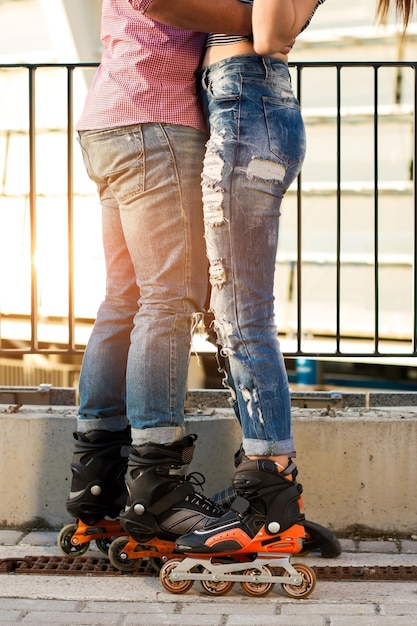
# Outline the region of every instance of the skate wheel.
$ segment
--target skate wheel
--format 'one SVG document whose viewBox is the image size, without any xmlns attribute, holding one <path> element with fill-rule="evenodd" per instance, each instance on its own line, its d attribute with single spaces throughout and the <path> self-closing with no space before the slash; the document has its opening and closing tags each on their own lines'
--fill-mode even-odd
<svg viewBox="0 0 417 626">
<path fill-rule="evenodd" d="M 316 580 L 316 576 L 313 570 L 306 565 L 298 563 L 293 565 L 294 569 L 302 576 L 302 584 L 298 586 L 297 585 L 282 583 L 281 585 L 284 592 L 291 598 L 305 598 L 309 596 L 315 588 Z M 290 576 L 289 572 L 285 571 L 284 576 Z"/>
<path fill-rule="evenodd" d="M 224 581 L 218 580 L 220 581 L 208 580 L 200 580 L 201 584 L 204 590 L 211 595 L 223 595 L 227 593 L 232 589 L 233 585 L 233 581 Z M 202 573 L 206 574 L 210 574 L 209 570 L 204 569 Z"/>
<path fill-rule="evenodd" d="M 160 571 L 159 576 L 162 586 L 168 591 L 175 594 L 185 593 L 191 588 L 193 584 L 193 580 L 185 580 L 173 581 L 169 578 L 171 574 L 181 562 L 177 560 L 170 560 L 165 563 L 162 567 Z"/>
<path fill-rule="evenodd" d="M 108 556 L 111 564 L 120 571 L 127 573 L 132 572 L 139 568 L 143 560 L 142 558 L 134 559 L 128 559 L 124 551 L 124 549 L 129 541 L 129 537 L 120 537 L 114 540 L 110 545 L 108 551 Z"/>
<path fill-rule="evenodd" d="M 64 554 L 73 556 L 82 555 L 88 551 L 91 542 L 80 543 L 74 546 L 71 542 L 72 537 L 76 533 L 77 529 L 77 524 L 68 524 L 62 528 L 58 535 L 57 540 L 57 544 L 59 548 Z"/>
<path fill-rule="evenodd" d="M 241 586 L 245 592 L 249 595 L 259 597 L 265 596 L 273 589 L 274 583 L 251 581 L 244 581 L 246 582 L 241 582 Z M 271 569 L 267 566 L 263 566 L 260 568 L 256 568 L 248 569 L 243 572 L 244 575 L 249 575 L 255 577 L 259 575 L 273 576 Z"/>
<path fill-rule="evenodd" d="M 100 552 L 107 556 L 109 551 L 110 546 L 112 542 L 113 541 L 109 538 L 101 538 L 95 540 L 96 545 Z"/>
</svg>

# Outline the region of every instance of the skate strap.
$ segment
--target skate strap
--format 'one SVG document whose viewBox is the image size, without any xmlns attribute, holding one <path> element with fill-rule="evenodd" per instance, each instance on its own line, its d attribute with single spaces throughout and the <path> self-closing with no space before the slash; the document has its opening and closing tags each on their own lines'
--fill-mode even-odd
<svg viewBox="0 0 417 626">
<path fill-rule="evenodd" d="M 233 501 L 230 507 L 230 509 L 234 511 L 240 515 L 242 515 L 246 513 L 250 506 L 249 501 L 244 498 L 238 495 L 237 495 L 235 499 Z"/>
<path fill-rule="evenodd" d="M 185 499 L 190 494 L 194 493 L 194 488 L 189 482 L 185 482 L 180 484 L 177 488 L 167 494 L 160 499 L 149 507 L 148 506 L 148 511 L 152 514 L 156 516 L 161 514 Z"/>
<path fill-rule="evenodd" d="M 293 478 L 296 474 L 294 476 L 294 471 L 295 473 L 297 469 L 297 467 L 295 463 L 291 460 L 290 459 L 289 465 L 284 469 L 279 472 L 280 474 L 284 476 L 289 476 L 290 474 Z"/>
</svg>

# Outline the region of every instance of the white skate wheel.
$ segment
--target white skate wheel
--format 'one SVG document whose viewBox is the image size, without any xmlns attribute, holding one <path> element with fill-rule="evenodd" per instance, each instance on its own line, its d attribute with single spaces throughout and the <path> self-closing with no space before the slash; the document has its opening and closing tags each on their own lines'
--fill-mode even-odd
<svg viewBox="0 0 417 626">
<path fill-rule="evenodd" d="M 93 496 L 100 496 L 102 492 L 102 490 L 100 486 L 99 485 L 95 485 L 93 486 L 92 486 L 90 491 Z"/>
<path fill-rule="evenodd" d="M 271 534 L 275 534 L 279 533 L 280 529 L 280 524 L 277 522 L 272 522 L 268 524 L 267 529 L 268 533 Z"/>
</svg>

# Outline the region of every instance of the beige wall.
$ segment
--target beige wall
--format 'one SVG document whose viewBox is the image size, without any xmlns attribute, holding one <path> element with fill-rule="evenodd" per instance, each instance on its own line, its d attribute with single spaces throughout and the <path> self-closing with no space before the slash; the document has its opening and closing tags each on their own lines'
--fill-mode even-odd
<svg viewBox="0 0 417 626">
<path fill-rule="evenodd" d="M 345 409 L 328 411 L 324 409 L 294 409 L 294 431 L 298 454 L 299 479 L 304 487 L 305 516 L 312 520 L 329 526 L 340 534 L 350 533 L 355 527 L 364 527 L 366 534 L 417 534 L 417 411 L 412 409 Z M 58 407 L 51 409 L 28 407 L 13 414 L 6 413 L 8 407 L 0 405 L 0 527 L 32 526 L 35 518 L 56 529 L 70 520 L 65 508 L 65 499 L 69 490 L 69 468 L 72 446 L 72 432 L 76 425 L 75 408 Z M 239 445 L 239 429 L 231 411 L 227 409 L 209 409 L 202 415 L 188 414 L 189 431 L 198 435 L 195 458 L 190 469 L 203 472 L 207 478 L 205 493 L 211 495 L 228 484 L 233 471 L 233 454 Z"/>
</svg>

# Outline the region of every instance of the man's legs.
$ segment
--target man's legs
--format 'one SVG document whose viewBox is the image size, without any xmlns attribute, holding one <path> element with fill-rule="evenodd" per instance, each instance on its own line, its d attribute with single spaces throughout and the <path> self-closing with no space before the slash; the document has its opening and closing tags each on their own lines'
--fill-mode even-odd
<svg viewBox="0 0 417 626">
<path fill-rule="evenodd" d="M 67 501 L 68 512 L 91 526 L 106 516 L 116 518 L 126 502 L 125 474 L 127 465 L 128 448 L 131 442 L 129 425 L 126 413 L 125 386 L 127 359 L 134 316 L 138 307 L 139 291 L 130 255 L 127 249 L 118 204 L 105 180 L 112 149 L 117 151 L 117 141 L 112 142 L 112 133 L 83 133 L 81 143 L 88 173 L 97 184 L 102 206 L 102 235 L 106 269 L 106 296 L 99 308 L 94 326 L 85 350 L 79 384 L 80 399 L 73 459 L 71 492 Z"/>
<path fill-rule="evenodd" d="M 78 447 L 85 443 L 92 445 L 97 441 L 108 449 L 116 434 L 109 436 L 109 431 L 125 432 L 127 420 L 132 428 L 132 443 L 127 474 L 128 501 L 120 521 L 137 540 L 146 540 L 153 534 L 176 536 L 170 517 L 170 511 L 192 506 L 195 525 L 204 522 L 203 512 L 218 515 L 219 510 L 198 498 L 185 476 L 194 448 L 194 438 L 185 436 L 184 408 L 192 329 L 205 301 L 207 286 L 207 264 L 204 247 L 200 179 L 205 136 L 191 128 L 153 124 L 147 124 L 125 129 L 84 133 L 81 141 L 89 174 L 97 182 L 103 207 L 103 235 L 108 283 L 106 299 L 101 307 L 83 365 L 79 423 Z M 82 511 L 81 500 L 88 500 L 89 513 L 93 513 L 95 493 L 111 490 L 93 481 L 89 472 L 83 494 L 80 478 L 95 464 L 100 471 L 111 461 L 93 463 L 94 451 L 84 456 L 76 449 L 73 467 L 74 483 L 68 509 L 76 516 L 76 506 Z M 121 444 L 119 455 L 126 465 L 125 446 Z M 164 504 L 155 506 L 157 501 L 175 491 Z M 182 525 L 176 534 L 185 532 L 191 527 Z M 101 460 L 106 453 L 96 449 Z M 104 510 L 100 501 L 98 511 Z"/>
</svg>

